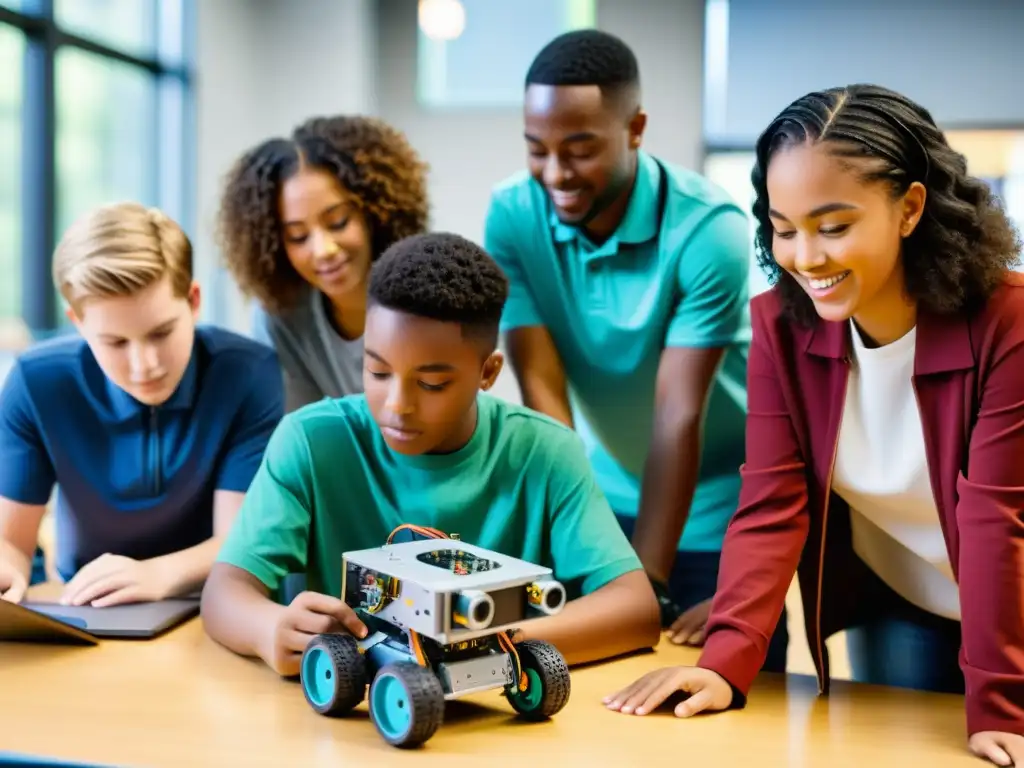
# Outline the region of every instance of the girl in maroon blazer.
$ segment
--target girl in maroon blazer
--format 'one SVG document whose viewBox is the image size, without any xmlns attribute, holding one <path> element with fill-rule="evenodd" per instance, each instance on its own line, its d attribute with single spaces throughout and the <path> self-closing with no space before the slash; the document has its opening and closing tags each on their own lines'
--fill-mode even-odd
<svg viewBox="0 0 1024 768">
<path fill-rule="evenodd" d="M 607 707 L 628 714 L 646 714 L 679 689 L 692 695 L 675 709 L 679 716 L 744 705 L 796 572 L 799 578 L 810 645 L 823 694 L 829 686 L 825 638 L 847 629 L 852 669 L 857 681 L 965 694 L 970 748 L 998 764 L 1024 766 L 1024 276 L 1012 271 L 1022 252 L 1012 225 L 984 182 L 968 176 L 964 158 L 952 150 L 926 110 L 900 95 L 876 86 L 858 85 L 806 95 L 782 112 L 759 138 L 754 176 L 758 259 L 775 286 L 753 300 L 746 447 L 741 503 L 726 536 L 718 588 L 697 667 L 658 669 L 606 699 Z"/>
</svg>

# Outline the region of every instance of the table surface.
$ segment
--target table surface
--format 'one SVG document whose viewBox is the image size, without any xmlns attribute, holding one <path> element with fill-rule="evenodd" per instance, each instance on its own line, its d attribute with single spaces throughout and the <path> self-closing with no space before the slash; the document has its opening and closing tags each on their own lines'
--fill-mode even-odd
<svg viewBox="0 0 1024 768">
<path fill-rule="evenodd" d="M 936 768 L 983 765 L 967 753 L 962 698 L 835 682 L 829 698 L 817 697 L 814 677 L 765 675 L 758 681 L 746 709 L 680 720 L 667 711 L 638 718 L 610 712 L 601 705 L 602 697 L 659 665 L 693 663 L 697 651 L 664 643 L 655 651 L 573 670 L 571 702 L 553 719 L 544 723 L 522 723 L 498 691 L 448 703 L 443 727 L 419 750 L 398 750 L 383 743 L 370 722 L 365 702 L 347 719 L 319 717 L 307 704 L 298 683 L 280 678 L 259 662 L 235 656 L 207 638 L 198 618 L 152 641 L 118 640 L 82 648 L 13 643 L 0 644 L 0 750 L 113 766 L 282 766 L 403 765 L 479 766 L 496 757 L 521 763 L 610 766 L 729 765 L 881 768 L 914 764 Z"/>
</svg>

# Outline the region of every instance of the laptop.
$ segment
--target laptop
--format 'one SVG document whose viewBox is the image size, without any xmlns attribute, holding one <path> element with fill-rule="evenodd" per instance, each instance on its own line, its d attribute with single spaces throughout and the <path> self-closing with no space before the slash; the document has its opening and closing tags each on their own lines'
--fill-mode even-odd
<svg viewBox="0 0 1024 768">
<path fill-rule="evenodd" d="M 100 608 L 89 606 L 66 606 L 54 603 L 28 601 L 16 604 L 0 600 L 0 641 L 50 642 L 95 645 L 103 638 L 126 639 L 151 639 L 199 614 L 199 598 L 183 598 Z"/>
</svg>

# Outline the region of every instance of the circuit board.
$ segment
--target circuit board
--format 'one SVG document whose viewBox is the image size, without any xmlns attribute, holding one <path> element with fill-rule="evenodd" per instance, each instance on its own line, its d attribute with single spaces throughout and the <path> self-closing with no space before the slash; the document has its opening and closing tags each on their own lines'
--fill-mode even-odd
<svg viewBox="0 0 1024 768">
<path fill-rule="evenodd" d="M 499 569 L 502 564 L 495 560 L 485 558 L 462 550 L 448 548 L 434 550 L 416 555 L 419 561 L 429 564 L 456 575 L 467 575 Z"/>
</svg>

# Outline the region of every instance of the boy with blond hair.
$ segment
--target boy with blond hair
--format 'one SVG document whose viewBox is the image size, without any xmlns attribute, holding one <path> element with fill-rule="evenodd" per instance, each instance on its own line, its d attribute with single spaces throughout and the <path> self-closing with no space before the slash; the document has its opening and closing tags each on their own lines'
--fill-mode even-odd
<svg viewBox="0 0 1024 768">
<path fill-rule="evenodd" d="M 54 254 L 53 277 L 67 304 L 67 316 L 80 333 L 39 344 L 21 355 L 0 391 L 0 598 L 16 602 L 24 597 L 40 525 L 56 485 L 56 570 L 66 584 L 61 600 L 67 604 L 103 606 L 167 598 L 196 592 L 205 580 L 223 537 L 235 517 L 283 409 L 281 378 L 273 350 L 226 330 L 197 326 L 201 294 L 193 276 L 191 243 L 178 225 L 158 211 L 131 202 L 97 208 L 70 226 Z"/>
</svg>

